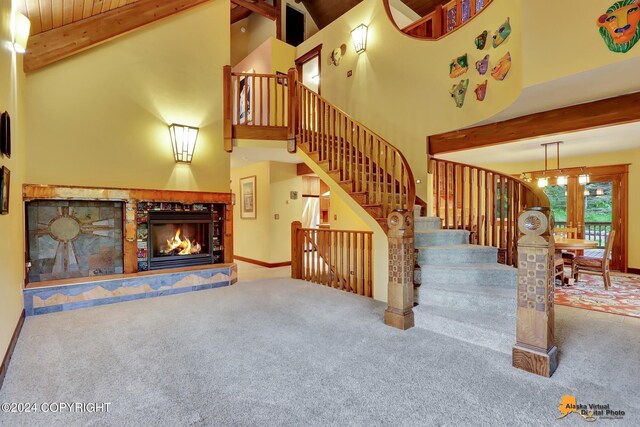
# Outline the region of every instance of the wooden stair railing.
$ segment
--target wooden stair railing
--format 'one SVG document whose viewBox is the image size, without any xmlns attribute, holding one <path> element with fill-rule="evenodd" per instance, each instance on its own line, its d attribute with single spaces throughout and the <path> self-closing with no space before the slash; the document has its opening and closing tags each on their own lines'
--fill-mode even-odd
<svg viewBox="0 0 640 427">
<path fill-rule="evenodd" d="M 399 30 L 406 34 L 417 38 L 430 39 L 437 39 L 446 35 L 468 23 L 488 6 L 493 0 L 452 0 L 444 4 L 437 4 L 432 12 Z M 395 22 L 387 5 L 387 12 L 393 22 Z"/>
<path fill-rule="evenodd" d="M 301 222 L 294 222 L 291 227 L 292 273 L 292 278 L 304 280 L 369 297 L 373 297 L 373 233 L 366 231 L 355 231 L 301 228 Z"/>
<path fill-rule="evenodd" d="M 296 80 L 297 90 L 297 100 L 296 119 L 294 123 L 297 147 L 303 151 L 319 165 L 387 231 L 387 218 L 390 213 L 399 209 L 412 211 L 416 198 L 415 181 L 408 163 L 400 151 L 361 123 L 357 121 Z"/>
<path fill-rule="evenodd" d="M 461 229 L 470 231 L 472 243 L 499 248 L 499 262 L 517 267 L 518 214 L 534 207 L 550 208 L 549 200 L 541 190 L 532 184 L 505 174 L 475 166 L 438 159 L 432 159 L 433 182 L 434 186 L 433 191 L 434 200 L 432 213 L 441 218 L 444 229 Z"/>
</svg>

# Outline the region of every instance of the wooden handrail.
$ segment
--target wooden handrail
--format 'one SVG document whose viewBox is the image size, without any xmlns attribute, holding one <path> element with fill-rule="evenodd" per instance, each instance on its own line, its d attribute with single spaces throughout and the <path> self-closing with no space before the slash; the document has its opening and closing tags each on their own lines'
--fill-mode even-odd
<svg viewBox="0 0 640 427">
<path fill-rule="evenodd" d="M 325 164 L 328 171 L 335 174 L 335 179 L 345 186 L 352 193 L 365 194 L 367 199 L 364 204 L 374 218 L 384 221 L 393 210 L 402 209 L 412 211 L 415 201 L 416 194 L 414 177 L 410 167 L 402 152 L 371 130 L 298 81 L 296 81 L 298 101 L 296 132 L 298 145 L 308 154 L 316 154 L 319 163 Z"/>
<path fill-rule="evenodd" d="M 550 208 L 549 200 L 542 190 L 530 183 L 499 172 L 470 165 L 435 158 L 431 160 L 434 176 L 434 215 L 442 218 L 444 229 L 462 229 L 471 231 L 472 243 L 499 248 L 502 263 L 517 266 L 517 245 L 518 233 L 517 218 L 520 213 L 533 207 Z"/>
<path fill-rule="evenodd" d="M 367 231 L 338 230 L 307 228 L 302 228 L 301 223 L 296 221 L 291 224 L 292 278 L 304 280 L 369 297 L 373 297 L 373 232 Z"/>
<path fill-rule="evenodd" d="M 224 110 L 225 136 L 227 132 L 226 126 L 229 122 L 233 126 L 284 128 L 289 127 L 289 102 L 290 94 L 288 88 L 289 76 L 284 74 L 246 73 L 232 72 L 230 67 L 225 67 L 224 84 L 225 105 Z"/>
<path fill-rule="evenodd" d="M 443 5 L 438 4 L 433 12 L 428 14 L 403 28 L 399 28 L 395 22 L 388 1 L 384 2 L 385 9 L 389 18 L 397 29 L 404 34 L 414 38 L 432 40 L 439 39 L 458 30 L 477 16 L 493 1 L 491 0 L 486 0 L 482 3 L 477 2 L 481 0 L 468 0 L 470 15 L 468 19 L 462 22 L 463 0 L 453 0 Z M 448 12 L 455 9 L 456 18 L 456 25 L 452 27 L 447 26 L 448 18 Z"/>
</svg>

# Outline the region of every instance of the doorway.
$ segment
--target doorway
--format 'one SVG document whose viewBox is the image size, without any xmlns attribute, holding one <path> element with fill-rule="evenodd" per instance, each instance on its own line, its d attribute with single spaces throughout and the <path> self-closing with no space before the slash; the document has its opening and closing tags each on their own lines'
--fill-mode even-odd
<svg viewBox="0 0 640 427">
<path fill-rule="evenodd" d="M 299 77 L 304 85 L 316 93 L 321 94 L 321 59 L 322 43 L 295 60 L 296 69 L 297 69 Z"/>
<path fill-rule="evenodd" d="M 305 15 L 287 3 L 286 10 L 286 26 L 285 39 L 286 43 L 296 47 L 305 40 Z"/>
<path fill-rule="evenodd" d="M 616 231 L 611 257 L 611 270 L 627 272 L 627 249 L 628 175 L 628 165 L 613 165 L 611 166 L 572 168 L 548 172 L 539 171 L 531 173 L 534 180 L 546 176 L 556 184 L 547 186 L 543 189 L 550 201 L 554 215 L 556 227 L 577 228 L 577 238 L 598 241 L 597 248 L 586 251 L 585 255 L 599 257 L 603 255 L 607 239 L 612 229 Z M 566 176 L 567 184 L 557 185 L 558 176 Z"/>
</svg>

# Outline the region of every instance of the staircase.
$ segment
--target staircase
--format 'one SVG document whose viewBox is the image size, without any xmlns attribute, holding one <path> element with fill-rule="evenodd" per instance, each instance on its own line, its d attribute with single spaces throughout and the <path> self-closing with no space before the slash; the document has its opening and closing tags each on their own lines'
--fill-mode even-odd
<svg viewBox="0 0 640 427">
<path fill-rule="evenodd" d="M 415 247 L 419 250 L 418 263 L 421 268 L 420 278 L 421 286 L 416 289 L 416 300 L 418 304 L 414 309 L 416 326 L 457 339 L 510 354 L 515 338 L 515 330 L 517 270 L 513 267 L 497 263 L 497 248 L 469 244 L 470 232 L 465 230 L 445 230 L 441 229 L 442 219 L 435 217 L 416 217 L 415 222 Z"/>
</svg>

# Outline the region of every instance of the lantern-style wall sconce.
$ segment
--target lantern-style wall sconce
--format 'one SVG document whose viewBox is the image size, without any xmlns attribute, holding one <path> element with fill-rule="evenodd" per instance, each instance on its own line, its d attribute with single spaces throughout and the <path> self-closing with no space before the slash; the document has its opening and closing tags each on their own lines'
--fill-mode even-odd
<svg viewBox="0 0 640 427">
<path fill-rule="evenodd" d="M 200 128 L 177 124 L 171 124 L 169 128 L 172 146 L 176 163 L 191 163 L 193 156 L 197 139 Z"/>
<path fill-rule="evenodd" d="M 28 18 L 24 15 L 18 11 L 14 11 L 13 16 L 13 43 L 14 49 L 16 53 L 25 53 L 30 32 L 30 22 Z"/>
<path fill-rule="evenodd" d="M 352 35 L 352 39 L 356 53 L 360 54 L 366 50 L 368 29 L 366 25 L 362 24 L 352 30 L 351 35 Z"/>
</svg>

